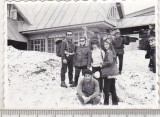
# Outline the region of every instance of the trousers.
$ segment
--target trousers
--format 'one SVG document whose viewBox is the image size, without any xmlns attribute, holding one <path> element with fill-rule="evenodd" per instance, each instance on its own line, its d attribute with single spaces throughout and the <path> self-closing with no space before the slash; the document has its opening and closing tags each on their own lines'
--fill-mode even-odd
<svg viewBox="0 0 160 117">
<path fill-rule="evenodd" d="M 69 81 L 72 81 L 73 79 L 73 56 L 70 56 L 66 59 L 67 61 L 66 65 L 65 62 L 64 64 L 62 60 L 61 74 L 61 81 L 65 81 L 65 75 L 67 71 L 67 67 L 68 69 L 68 73 Z"/>
<path fill-rule="evenodd" d="M 91 98 L 86 104 L 91 104 L 95 105 L 100 103 L 101 97 L 100 96 L 96 96 L 98 97 Z M 85 104 L 83 99 L 82 97 L 78 95 L 78 99 L 81 103 L 83 106 Z"/>
<path fill-rule="evenodd" d="M 109 105 L 109 93 L 111 93 L 112 99 L 112 104 L 114 105 L 118 105 L 118 100 L 116 92 L 115 81 L 114 77 L 113 79 L 108 79 L 106 76 L 104 79 L 104 86 L 103 90 L 105 98 L 104 96 L 104 105 Z"/>
<path fill-rule="evenodd" d="M 75 82 L 75 86 L 79 85 L 78 84 L 78 81 L 81 70 L 82 70 L 82 75 L 85 75 L 83 73 L 86 68 L 87 70 L 87 66 L 83 66 L 81 67 L 75 66 L 75 77 L 74 78 Z"/>
<path fill-rule="evenodd" d="M 97 79 L 99 83 L 100 91 L 101 92 L 102 92 L 103 86 L 103 78 L 101 77 L 101 68 L 99 67 L 92 67 L 92 71 L 94 74 L 97 70 L 98 71 L 100 72 L 100 78 Z"/>
<path fill-rule="evenodd" d="M 123 63 L 123 54 L 121 55 L 117 54 L 117 56 L 119 60 L 119 71 L 121 72 L 122 71 Z"/>
</svg>

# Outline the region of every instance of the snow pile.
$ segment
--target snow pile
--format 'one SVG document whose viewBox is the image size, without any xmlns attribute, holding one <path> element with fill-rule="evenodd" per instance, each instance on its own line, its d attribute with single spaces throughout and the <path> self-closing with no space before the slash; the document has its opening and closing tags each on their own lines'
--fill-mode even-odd
<svg viewBox="0 0 160 117">
<path fill-rule="evenodd" d="M 150 105 L 157 104 L 157 95 L 158 87 L 156 87 L 157 83 L 156 74 L 150 71 L 148 67 L 149 61 L 149 59 L 145 59 L 145 53 L 147 52 L 140 50 L 136 50 L 138 51 L 130 51 L 125 53 L 124 60 L 123 70 L 122 74 L 117 77 L 117 90 L 119 98 L 122 100 L 122 103 L 132 105 Z"/>
<path fill-rule="evenodd" d="M 74 89 L 65 89 L 60 87 L 60 77 L 61 59 L 54 54 L 53 53 L 49 53 L 32 51 L 23 51 L 17 50 L 12 47 L 9 47 L 8 50 L 8 84 L 6 95 L 7 95 L 5 100 L 6 106 L 11 108 L 14 107 L 21 107 L 25 108 L 30 107 L 30 108 L 39 107 L 53 107 L 57 105 L 70 104 L 70 100 L 77 100 L 74 102 L 78 103 L 76 96 L 76 90 Z"/>
<path fill-rule="evenodd" d="M 76 88 L 64 88 L 60 87 L 60 79 L 61 59 L 54 54 L 50 53 L 31 51 L 21 51 L 14 48 L 10 46 L 8 48 L 7 60 L 8 58 L 8 77 L 6 80 L 5 100 L 5 104 L 6 108 L 54 108 L 64 106 L 77 106 L 81 105 L 77 99 L 76 92 Z M 157 97 L 158 89 L 154 89 L 153 87 L 156 83 L 156 79 L 155 74 L 149 71 L 148 67 L 148 60 L 144 59 L 145 51 L 130 51 L 125 53 L 124 60 L 124 67 L 122 75 L 118 76 L 116 84 L 118 96 L 120 100 L 119 106 L 128 105 L 153 105 L 158 104 Z M 68 79 L 66 76 L 66 82 L 69 87 Z M 102 104 L 101 107 L 105 107 Z"/>
</svg>

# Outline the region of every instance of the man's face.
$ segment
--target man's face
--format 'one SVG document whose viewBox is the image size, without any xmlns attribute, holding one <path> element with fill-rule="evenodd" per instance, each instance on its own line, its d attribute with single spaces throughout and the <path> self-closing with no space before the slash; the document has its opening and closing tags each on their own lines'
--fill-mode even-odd
<svg viewBox="0 0 160 117">
<path fill-rule="evenodd" d="M 81 38 L 80 41 L 79 41 L 81 46 L 84 46 L 85 44 L 85 38 Z"/>
<path fill-rule="evenodd" d="M 68 41 L 70 41 L 71 43 L 72 39 L 72 34 L 67 34 L 66 36 Z"/>
<path fill-rule="evenodd" d="M 152 37 L 149 39 L 149 43 L 151 47 L 155 47 L 156 46 L 155 39 L 156 38 Z"/>
<path fill-rule="evenodd" d="M 92 79 L 92 75 L 90 74 L 85 74 L 84 76 L 85 78 L 84 79 L 88 82 Z"/>
<path fill-rule="evenodd" d="M 116 33 L 115 36 L 117 38 L 119 38 L 121 36 L 120 33 Z"/>
</svg>

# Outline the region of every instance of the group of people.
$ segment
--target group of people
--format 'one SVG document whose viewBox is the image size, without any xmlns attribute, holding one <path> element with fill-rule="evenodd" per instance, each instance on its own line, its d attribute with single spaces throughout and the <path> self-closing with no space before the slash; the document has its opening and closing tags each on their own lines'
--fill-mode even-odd
<svg viewBox="0 0 160 117">
<path fill-rule="evenodd" d="M 102 91 L 104 94 L 104 105 L 109 105 L 109 98 L 111 93 L 112 99 L 112 104 L 114 105 L 118 105 L 118 98 L 116 92 L 115 81 L 116 75 L 121 74 L 122 70 L 123 61 L 124 47 L 125 42 L 123 38 L 122 38 L 119 30 L 116 30 L 114 34 L 115 35 L 107 36 L 102 36 L 103 44 L 102 44 L 98 41 L 98 37 L 94 36 L 91 38 L 90 45 L 92 46 L 86 46 L 86 42 L 87 40 L 85 36 L 81 37 L 79 40 L 79 46 L 75 46 L 72 42 L 72 33 L 67 33 L 66 36 L 66 40 L 61 42 L 61 56 L 62 60 L 61 75 L 61 87 L 63 87 L 67 88 L 67 86 L 65 82 L 65 75 L 67 71 L 67 67 L 68 69 L 68 74 L 70 87 L 77 87 L 77 90 L 78 98 L 82 104 L 90 103 L 93 104 L 97 104 L 99 103 L 101 98 L 102 98 Z M 80 73 L 82 71 L 83 78 L 80 82 L 79 79 Z M 119 68 L 118 70 L 117 63 L 117 58 L 119 58 Z M 73 67 L 75 70 L 74 81 L 73 79 Z"/>
</svg>

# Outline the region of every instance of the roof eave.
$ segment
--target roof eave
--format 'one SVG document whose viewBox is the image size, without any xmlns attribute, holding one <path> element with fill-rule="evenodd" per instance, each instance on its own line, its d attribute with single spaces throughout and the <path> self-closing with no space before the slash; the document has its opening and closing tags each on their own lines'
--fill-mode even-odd
<svg viewBox="0 0 160 117">
<path fill-rule="evenodd" d="M 88 23 L 73 25 L 65 26 L 55 27 L 44 29 L 33 30 L 25 31 L 21 31 L 22 34 L 30 34 L 35 33 L 33 34 L 38 33 L 42 33 L 47 32 L 58 31 L 71 29 L 78 28 L 85 26 L 88 27 L 97 25 L 101 24 L 106 25 L 106 27 L 112 28 L 116 26 L 113 25 L 108 23 L 109 22 L 104 21 L 101 21 L 97 22 Z"/>
<path fill-rule="evenodd" d="M 137 27 L 142 26 L 146 26 L 150 24 L 156 24 L 154 23 L 147 23 L 149 24 L 138 25 L 132 26 L 120 27 L 117 26 L 116 28 L 120 29 L 129 28 Z"/>
</svg>

